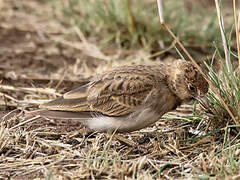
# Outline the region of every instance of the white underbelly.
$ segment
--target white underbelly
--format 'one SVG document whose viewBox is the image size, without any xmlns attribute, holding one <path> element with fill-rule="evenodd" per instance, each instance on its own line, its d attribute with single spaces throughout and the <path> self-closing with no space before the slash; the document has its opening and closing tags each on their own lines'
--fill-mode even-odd
<svg viewBox="0 0 240 180">
<path fill-rule="evenodd" d="M 115 131 L 117 128 L 117 132 L 128 132 L 138 130 L 146 127 L 152 124 L 158 120 L 160 116 L 158 113 L 158 115 L 150 109 L 143 109 L 145 110 L 140 110 L 137 112 L 133 113 L 128 116 L 124 117 L 115 117 L 103 116 L 93 117 L 83 123 L 89 128 L 93 130 L 101 132 L 106 131 Z"/>
</svg>

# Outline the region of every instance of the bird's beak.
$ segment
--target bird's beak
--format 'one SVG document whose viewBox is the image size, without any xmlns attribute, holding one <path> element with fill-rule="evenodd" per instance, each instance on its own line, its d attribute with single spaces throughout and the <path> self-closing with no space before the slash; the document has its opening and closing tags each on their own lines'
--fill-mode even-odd
<svg viewBox="0 0 240 180">
<path fill-rule="evenodd" d="M 209 109 L 209 105 L 208 100 L 206 97 L 207 96 L 198 96 L 194 98 L 200 103 L 200 105 L 205 109 Z"/>
</svg>

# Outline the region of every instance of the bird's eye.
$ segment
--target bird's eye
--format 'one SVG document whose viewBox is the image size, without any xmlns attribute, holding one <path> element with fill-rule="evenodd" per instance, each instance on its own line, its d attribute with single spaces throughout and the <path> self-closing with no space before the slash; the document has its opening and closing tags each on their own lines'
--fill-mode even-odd
<svg viewBox="0 0 240 180">
<path fill-rule="evenodd" d="M 188 85 L 188 89 L 193 92 L 195 92 L 195 87 L 191 85 Z"/>
</svg>

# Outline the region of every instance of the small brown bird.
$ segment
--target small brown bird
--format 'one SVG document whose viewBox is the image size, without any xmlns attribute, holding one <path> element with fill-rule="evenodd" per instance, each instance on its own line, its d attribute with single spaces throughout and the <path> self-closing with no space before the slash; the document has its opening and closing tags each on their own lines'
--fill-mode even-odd
<svg viewBox="0 0 240 180">
<path fill-rule="evenodd" d="M 44 109 L 41 114 L 42 116 L 49 117 L 72 119 L 76 119 L 81 121 L 90 129 L 101 132 L 105 131 L 130 132 L 144 128 L 154 123 L 164 114 L 174 109 L 183 102 L 194 98 L 199 100 L 208 92 L 208 84 L 203 77 L 191 63 L 181 60 L 177 60 L 171 64 L 141 65 L 119 67 L 114 70 L 97 75 L 87 84 L 65 94 L 61 97 L 39 106 Z"/>
</svg>

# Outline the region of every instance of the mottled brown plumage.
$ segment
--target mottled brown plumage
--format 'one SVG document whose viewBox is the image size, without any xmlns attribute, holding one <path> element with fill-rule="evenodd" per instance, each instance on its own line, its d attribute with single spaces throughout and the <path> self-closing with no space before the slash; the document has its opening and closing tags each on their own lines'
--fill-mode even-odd
<svg viewBox="0 0 240 180">
<path fill-rule="evenodd" d="M 206 81 L 191 63 L 182 60 L 178 60 L 169 65 L 164 64 L 148 65 L 125 66 L 117 68 L 114 70 L 96 76 L 87 84 L 65 94 L 61 97 L 40 106 L 40 108 L 48 109 L 42 112 L 41 116 L 78 119 L 91 129 L 99 131 L 113 131 L 116 129 L 120 132 L 128 132 L 141 129 L 157 121 L 165 113 L 174 109 L 184 101 L 194 98 L 199 99 L 207 93 L 208 89 L 208 85 Z"/>
</svg>

